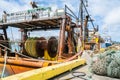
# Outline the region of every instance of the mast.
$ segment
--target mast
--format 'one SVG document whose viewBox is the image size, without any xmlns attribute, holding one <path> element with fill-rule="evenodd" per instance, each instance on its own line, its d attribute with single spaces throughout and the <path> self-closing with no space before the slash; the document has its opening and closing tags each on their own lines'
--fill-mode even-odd
<svg viewBox="0 0 120 80">
<path fill-rule="evenodd" d="M 80 0 L 80 12 L 79 10 L 80 14 L 80 22 L 81 26 L 80 35 L 82 44 L 82 48 L 84 51 L 84 47 L 86 40 L 87 42 L 88 36 L 88 29 L 87 25 L 89 16 L 89 14 L 84 3 L 84 0 Z M 84 21 L 84 13 L 85 15 L 84 10 L 87 12 L 87 16 L 86 17 Z M 86 1 L 87 3 L 87 0 Z"/>
<path fill-rule="evenodd" d="M 84 30 L 85 28 L 83 26 L 83 0 L 80 0 L 80 25 L 81 23 L 80 36 L 81 40 L 83 49 L 84 49 L 84 34 L 85 34 Z"/>
</svg>

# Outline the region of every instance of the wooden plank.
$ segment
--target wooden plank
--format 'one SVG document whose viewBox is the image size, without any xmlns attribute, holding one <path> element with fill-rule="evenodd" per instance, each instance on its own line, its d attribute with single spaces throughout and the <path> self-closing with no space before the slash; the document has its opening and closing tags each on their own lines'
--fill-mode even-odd
<svg viewBox="0 0 120 80">
<path fill-rule="evenodd" d="M 54 26 L 51 24 L 47 23 L 43 21 L 39 21 L 41 22 L 31 22 L 31 24 L 34 24 L 42 26 Z M 56 23 L 56 25 L 57 25 L 57 24 Z"/>
<path fill-rule="evenodd" d="M 12 22 L 4 23 L 0 23 L 0 27 L 1 26 L 5 25 L 8 26 L 12 24 L 21 23 L 32 22 L 36 22 L 49 20 L 58 20 L 63 18 L 61 17 L 49 17 L 47 18 L 41 18 L 29 20 L 20 21 Z"/>
<path fill-rule="evenodd" d="M 19 24 L 13 24 L 8 26 L 20 28 L 25 28 L 26 26 Z"/>
<path fill-rule="evenodd" d="M 40 22 L 46 24 L 44 25 L 48 25 L 53 26 L 58 24 L 53 23 L 55 24 L 50 23 L 52 22 L 42 21 Z"/>
<path fill-rule="evenodd" d="M 32 28 L 34 29 L 30 28 L 32 29 L 27 29 L 28 31 L 32 31 L 45 30 L 57 30 L 61 27 L 39 27 L 37 28 Z"/>
<path fill-rule="evenodd" d="M 36 26 L 28 23 L 20 23 L 23 25 L 30 27 L 34 27 Z"/>
<path fill-rule="evenodd" d="M 44 21 L 47 23 L 53 25 L 55 25 L 58 24 L 52 21 Z"/>
</svg>

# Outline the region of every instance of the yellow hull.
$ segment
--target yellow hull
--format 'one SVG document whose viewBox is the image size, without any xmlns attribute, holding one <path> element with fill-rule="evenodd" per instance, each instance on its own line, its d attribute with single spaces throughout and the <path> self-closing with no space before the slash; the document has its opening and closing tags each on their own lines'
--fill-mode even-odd
<svg viewBox="0 0 120 80">
<path fill-rule="evenodd" d="M 46 80 L 56 76 L 57 75 L 58 75 L 72 69 L 81 65 L 84 65 L 86 63 L 85 59 L 77 59 L 75 60 L 74 60 L 66 62 L 51 66 L 45 67 L 38 69 L 33 70 L 18 74 L 14 75 L 4 78 L 0 79 L 3 80 Z"/>
</svg>

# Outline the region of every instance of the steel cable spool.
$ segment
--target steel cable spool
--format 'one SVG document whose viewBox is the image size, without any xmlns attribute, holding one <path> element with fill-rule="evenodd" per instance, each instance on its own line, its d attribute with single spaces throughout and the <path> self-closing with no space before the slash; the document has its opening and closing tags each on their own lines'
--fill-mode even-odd
<svg viewBox="0 0 120 80">
<path fill-rule="evenodd" d="M 38 57 L 35 55 L 33 55 L 35 51 L 33 47 L 33 42 L 34 38 L 30 38 L 26 40 L 25 45 L 25 49 L 27 53 L 26 54 L 33 57 Z M 35 46 L 34 45 L 34 47 L 35 47 Z M 32 53 L 31 54 L 31 52 L 32 52 Z"/>
<path fill-rule="evenodd" d="M 48 49 L 47 48 L 47 41 L 44 37 L 40 37 L 37 42 L 36 47 L 36 51 L 38 54 L 38 56 L 43 57 L 44 55 L 44 50 Z"/>
<path fill-rule="evenodd" d="M 47 48 L 49 56 L 52 58 L 56 57 L 57 53 L 58 45 L 58 41 L 55 37 L 51 37 L 48 41 L 48 44 Z"/>
<path fill-rule="evenodd" d="M 27 55 L 34 57 L 43 57 L 44 55 L 44 51 L 47 47 L 47 42 L 45 38 L 43 37 L 39 37 L 41 38 L 30 38 L 26 40 L 25 45 L 25 49 L 27 53 Z"/>
</svg>

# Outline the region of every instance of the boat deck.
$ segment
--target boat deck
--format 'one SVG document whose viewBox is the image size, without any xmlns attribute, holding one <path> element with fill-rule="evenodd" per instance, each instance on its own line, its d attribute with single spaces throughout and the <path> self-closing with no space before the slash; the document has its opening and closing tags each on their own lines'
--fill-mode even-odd
<svg viewBox="0 0 120 80">
<path fill-rule="evenodd" d="M 64 9 L 60 9 L 60 13 L 58 8 L 58 10 L 56 10 L 56 12 L 43 11 L 39 11 L 39 7 L 38 10 L 34 9 L 32 10 L 35 12 L 29 12 L 29 10 L 25 11 L 12 13 L 8 14 L 8 17 L 7 15 L 6 20 L 1 20 L 0 24 L 0 28 L 9 27 L 7 26 L 12 27 L 13 27 L 25 29 L 30 30 L 39 30 L 50 29 L 54 29 L 58 28 L 56 29 L 60 28 L 61 21 L 63 18 L 64 20 L 66 15 Z M 73 20 L 71 24 L 74 26 L 75 26 L 75 22 L 74 24 Z"/>
<path fill-rule="evenodd" d="M 9 26 L 19 28 L 59 28 L 58 25 L 60 21 L 62 18 L 61 16 L 57 17 L 59 16 L 55 17 L 57 16 L 53 17 L 49 17 L 34 19 L 27 20 L 15 21 L 3 23 L 0 23 L 0 26 Z"/>
</svg>

